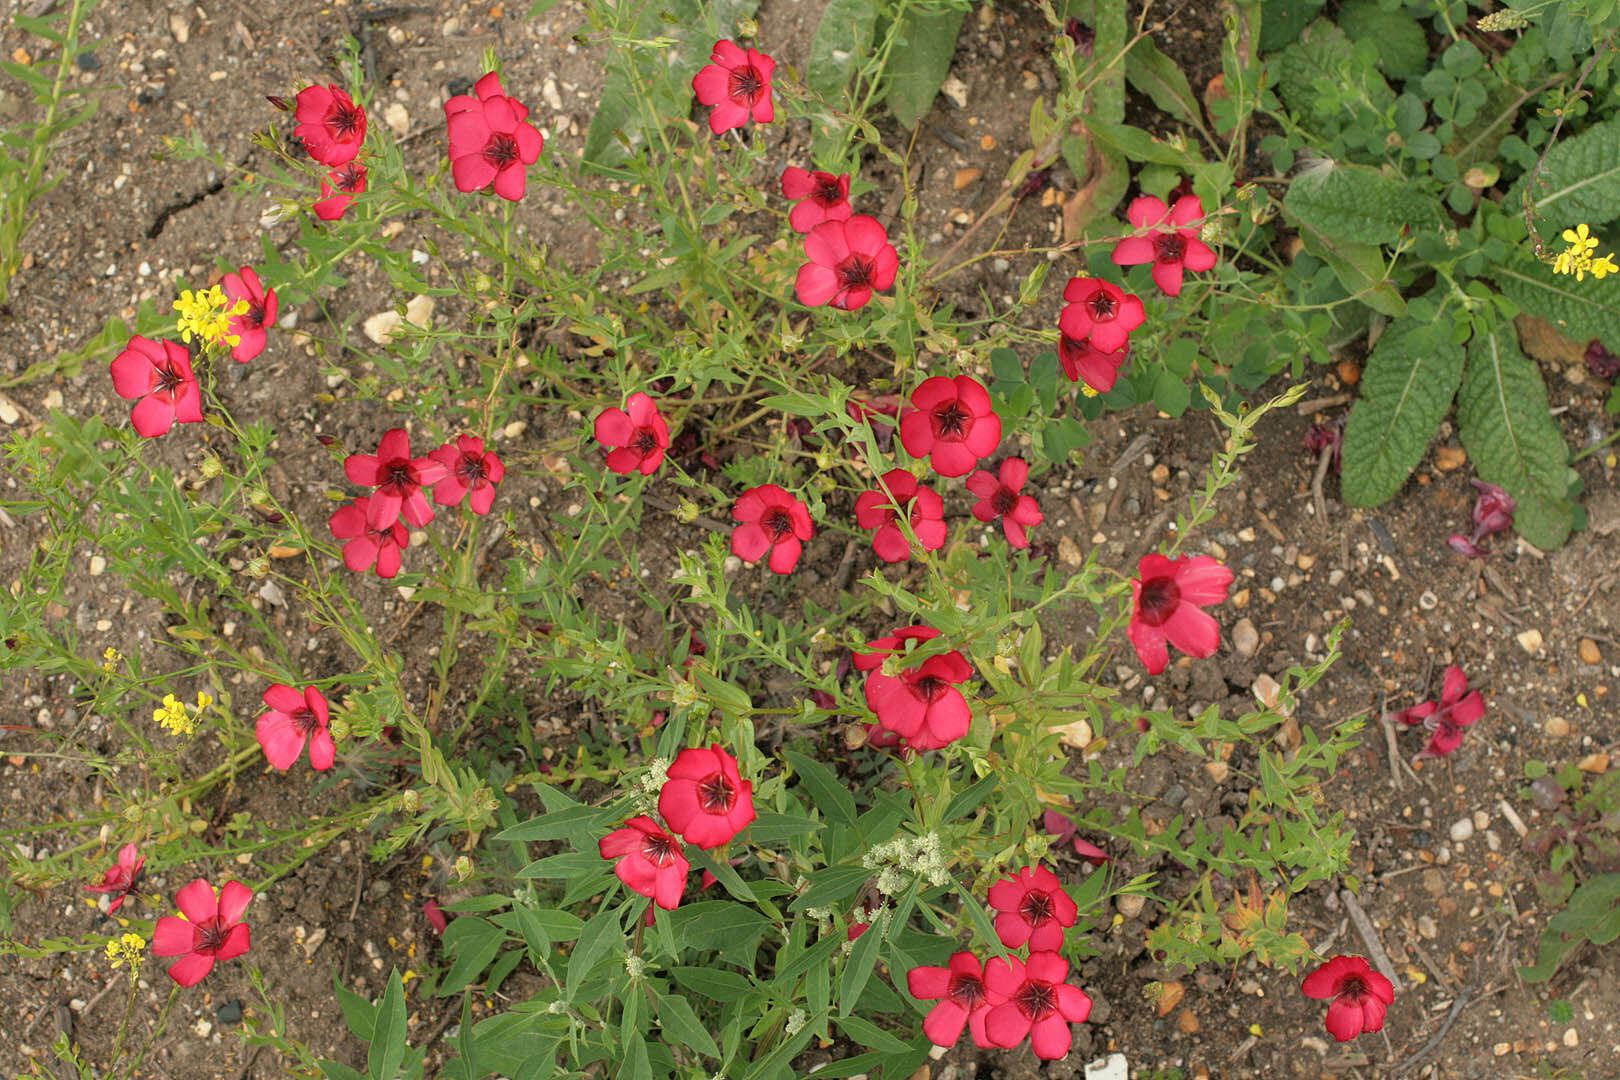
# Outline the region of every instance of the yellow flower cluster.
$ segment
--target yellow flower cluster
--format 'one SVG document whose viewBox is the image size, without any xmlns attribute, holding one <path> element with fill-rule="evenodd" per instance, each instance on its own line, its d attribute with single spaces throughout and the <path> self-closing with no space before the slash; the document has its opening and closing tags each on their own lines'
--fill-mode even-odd
<svg viewBox="0 0 1620 1080">
<path fill-rule="evenodd" d="M 132 977 L 138 974 L 147 943 L 140 935 L 133 933 L 123 933 L 121 937 L 107 942 L 105 952 L 114 970 L 126 962 L 130 964 Z"/>
<path fill-rule="evenodd" d="M 244 300 L 231 301 L 219 286 L 215 285 L 205 290 L 183 290 L 173 309 L 179 313 L 178 327 L 185 343 L 189 344 L 194 334 L 206 344 L 223 347 L 234 347 L 240 343 L 240 336 L 229 332 L 231 318 L 246 314 L 250 305 Z"/>
<path fill-rule="evenodd" d="M 104 661 L 101 667 L 103 671 L 109 672 L 113 671 L 118 663 L 124 659 L 124 655 L 115 648 L 109 646 L 104 653 Z"/>
<path fill-rule="evenodd" d="M 1589 226 L 1581 224 L 1574 229 L 1565 229 L 1562 234 L 1563 240 L 1570 245 L 1566 250 L 1558 254 L 1553 264 L 1554 273 L 1566 275 L 1572 274 L 1581 282 L 1586 274 L 1590 273 L 1599 280 L 1611 273 L 1620 273 L 1620 265 L 1615 262 L 1614 252 L 1594 258 L 1593 253 L 1600 242 L 1597 238 L 1589 235 Z"/>
<path fill-rule="evenodd" d="M 172 694 L 165 695 L 162 705 L 154 710 L 153 720 L 169 732 L 176 735 L 190 735 L 194 733 L 197 720 L 213 701 L 212 697 L 206 693 L 199 691 L 194 712 L 188 711 L 188 707 Z"/>
</svg>

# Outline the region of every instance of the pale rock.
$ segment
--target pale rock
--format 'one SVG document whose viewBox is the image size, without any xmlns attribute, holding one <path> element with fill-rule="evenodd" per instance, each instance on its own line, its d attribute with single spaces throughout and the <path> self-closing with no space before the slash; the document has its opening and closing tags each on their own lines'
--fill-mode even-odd
<svg viewBox="0 0 1620 1080">
<path fill-rule="evenodd" d="M 399 102 L 393 102 L 388 104 L 383 113 L 383 119 L 387 126 L 400 136 L 406 135 L 410 128 L 410 120 L 407 108 Z"/>
<path fill-rule="evenodd" d="M 1119 913 L 1127 918 L 1134 918 L 1141 913 L 1145 905 L 1145 897 L 1139 894 L 1123 894 L 1114 897 L 1114 904 Z"/>
<path fill-rule="evenodd" d="M 188 42 L 190 31 L 190 21 L 184 13 L 171 13 L 168 19 L 169 27 L 177 43 L 184 45 Z"/>
<path fill-rule="evenodd" d="M 406 321 L 419 328 L 424 329 L 429 327 L 437 303 L 432 297 L 424 295 L 415 295 L 406 305 Z"/>
<path fill-rule="evenodd" d="M 390 310 L 377 313 L 365 320 L 362 328 L 367 338 L 379 345 L 387 345 L 392 341 L 403 322 L 403 317 L 395 311 Z"/>
<path fill-rule="evenodd" d="M 1260 639 L 1258 632 L 1251 620 L 1247 618 L 1241 618 L 1234 626 L 1232 630 L 1232 643 L 1234 649 L 1241 658 L 1252 658 L 1258 650 Z"/>
<path fill-rule="evenodd" d="M 0 397 L 0 421 L 8 425 L 16 424 L 20 420 L 21 414 L 17 406 L 7 398 Z"/>
<path fill-rule="evenodd" d="M 1541 632 L 1535 628 L 1531 628 L 1516 634 L 1516 641 L 1525 652 L 1533 656 L 1541 650 L 1543 645 L 1543 638 Z"/>
<path fill-rule="evenodd" d="M 1084 1080 L 1130 1080 L 1130 1071 L 1128 1061 L 1122 1053 L 1111 1053 L 1105 1058 L 1101 1058 L 1086 1064 L 1084 1070 Z"/>
<path fill-rule="evenodd" d="M 1449 834 L 1452 841 L 1459 843 L 1465 842 L 1474 835 L 1475 829 L 1473 821 L 1467 818 L 1456 820 L 1450 827 Z"/>
<path fill-rule="evenodd" d="M 942 93 L 947 97 L 960 109 L 966 109 L 968 102 L 968 86 L 961 80 L 953 75 L 946 79 L 940 88 Z"/>
</svg>

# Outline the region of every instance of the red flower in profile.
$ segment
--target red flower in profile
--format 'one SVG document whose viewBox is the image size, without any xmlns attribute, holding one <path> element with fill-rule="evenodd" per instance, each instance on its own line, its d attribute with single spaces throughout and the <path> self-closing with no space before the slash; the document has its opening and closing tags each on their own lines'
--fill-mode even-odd
<svg viewBox="0 0 1620 1080">
<path fill-rule="evenodd" d="M 1077 341 L 1090 338 L 1093 348 L 1103 353 L 1116 353 L 1127 345 L 1130 333 L 1145 321 L 1145 310 L 1139 297 L 1125 293 L 1117 286 L 1097 278 L 1075 277 L 1067 285 L 1064 292 L 1065 306 L 1060 314 L 1060 327 L 1063 334 Z"/>
<path fill-rule="evenodd" d="M 526 189 L 526 167 L 537 161 L 545 143 L 542 134 L 526 120 L 529 110 L 525 105 L 505 95 L 499 75 L 493 71 L 482 76 L 474 86 L 475 95 L 455 95 L 446 101 L 444 107 L 448 130 L 450 159 L 454 183 L 460 192 L 480 191 L 492 186 L 497 195 L 515 202 L 522 198 Z"/>
<path fill-rule="evenodd" d="M 1466 734 L 1466 729 L 1482 718 L 1485 712 L 1485 704 L 1479 690 L 1468 691 L 1466 675 L 1458 665 L 1450 665 L 1445 671 L 1441 699 L 1437 706 L 1431 702 L 1423 723 L 1432 731 L 1428 746 L 1416 757 L 1420 760 L 1449 756 L 1460 746 Z"/>
<path fill-rule="evenodd" d="M 795 292 L 799 302 L 807 306 L 827 305 L 844 310 L 855 310 L 865 305 L 874 291 L 886 290 L 893 285 L 898 270 L 898 256 L 883 227 L 874 217 L 856 214 L 846 220 L 827 220 L 813 227 L 804 237 L 804 250 L 809 261 L 798 269 Z"/>
<path fill-rule="evenodd" d="M 652 899 L 658 906 L 670 911 L 678 907 L 690 868 L 678 841 L 648 816 L 637 816 L 627 821 L 624 826 L 608 834 L 599 841 L 599 852 L 604 860 L 617 859 L 614 869 L 616 876 L 632 891 Z"/>
<path fill-rule="evenodd" d="M 1029 467 L 1022 458 L 1012 457 L 1003 462 L 997 475 L 985 470 L 977 471 L 966 480 L 966 488 L 981 499 L 972 510 L 975 519 L 988 523 L 1000 517 L 1008 543 L 1015 548 L 1027 548 L 1029 544 L 1026 528 L 1043 523 L 1044 517 L 1034 497 L 1020 493 L 1028 477 Z"/>
<path fill-rule="evenodd" d="M 1184 271 L 1201 272 L 1213 268 L 1217 260 L 1214 251 L 1199 238 L 1199 227 L 1204 217 L 1202 202 L 1194 195 L 1185 195 L 1175 201 L 1173 208 L 1155 196 L 1142 196 L 1132 201 L 1127 210 L 1128 221 L 1138 229 L 1154 229 L 1149 235 L 1128 237 L 1119 242 L 1111 255 L 1115 265 L 1128 266 L 1152 262 L 1152 278 L 1166 295 L 1180 296 Z"/>
<path fill-rule="evenodd" d="M 296 99 L 294 136 L 302 140 L 311 158 L 320 163 L 332 167 L 344 165 L 355 158 L 364 141 L 367 123 L 365 109 L 354 102 L 347 92 L 334 84 L 323 86 L 309 86 L 299 92 Z"/>
<path fill-rule="evenodd" d="M 320 772 L 330 769 L 335 761 L 335 744 L 330 733 L 328 703 L 317 687 L 310 686 L 301 691 L 284 684 L 273 684 L 263 693 L 262 700 L 269 710 L 256 720 L 256 736 L 270 764 L 284 772 L 295 763 L 308 743 L 310 767 Z"/>
<path fill-rule="evenodd" d="M 137 846 L 133 843 L 128 843 L 119 850 L 115 865 L 106 869 L 99 884 L 85 886 L 87 891 L 114 894 L 106 912 L 110 915 L 116 913 L 128 896 L 134 889 L 145 862 L 144 856 L 137 855 Z"/>
<path fill-rule="evenodd" d="M 1010 949 L 1022 947 L 1027 943 L 1031 952 L 1061 951 L 1065 928 L 1075 924 L 1078 914 L 1077 906 L 1053 873 L 1042 865 L 1023 869 L 1016 876 L 1000 880 L 989 889 L 988 902 L 998 913 L 994 925 L 1002 944 Z"/>
<path fill-rule="evenodd" d="M 335 538 L 348 541 L 344 544 L 343 555 L 345 566 L 353 572 L 362 573 L 375 566 L 379 578 L 390 579 L 397 575 L 402 563 L 402 551 L 408 542 L 408 533 L 403 523 L 397 521 L 383 528 L 372 527 L 368 522 L 369 497 L 359 497 L 336 510 L 329 519 L 329 528 Z"/>
<path fill-rule="evenodd" d="M 853 655 L 855 668 L 868 672 L 864 689 L 866 702 L 883 729 L 905 740 L 906 745 L 917 751 L 942 748 L 966 734 L 971 723 L 971 711 L 958 686 L 972 678 L 973 668 L 958 650 L 932 656 L 893 675 L 884 674 L 885 659 L 894 654 L 905 654 L 907 641 L 928 641 L 938 636 L 939 632 L 923 625 L 898 629 L 895 634 L 866 643 L 866 650 Z"/>
<path fill-rule="evenodd" d="M 447 442 L 427 455 L 446 469 L 445 474 L 433 488 L 434 502 L 442 506 L 457 506 L 465 497 L 472 511 L 480 515 L 489 514 L 495 495 L 495 487 L 504 478 L 504 465 L 494 451 L 486 451 L 481 437 L 460 434 L 453 444 Z"/>
<path fill-rule="evenodd" d="M 1074 821 L 1060 812 L 1048 809 L 1043 813 L 1043 826 L 1046 831 L 1054 836 L 1054 845 L 1061 846 L 1069 842 L 1078 856 L 1095 866 L 1099 866 L 1111 860 L 1106 851 L 1076 835 L 1078 828 Z"/>
<path fill-rule="evenodd" d="M 1387 1008 L 1393 1002 L 1394 988 L 1385 976 L 1372 970 L 1367 960 L 1361 956 L 1338 955 L 1329 960 L 1305 977 L 1302 983 L 1302 991 L 1306 996 L 1317 999 L 1333 998 L 1326 1015 L 1326 1027 L 1338 1042 L 1347 1041 L 1364 1032 L 1376 1032 L 1382 1029 Z"/>
<path fill-rule="evenodd" d="M 227 273 L 222 277 L 221 286 L 231 301 L 246 301 L 249 309 L 243 314 L 231 316 L 228 333 L 239 336 L 239 343 L 232 348 L 231 355 L 238 362 L 247 362 L 258 356 L 266 345 L 267 327 L 275 323 L 278 310 L 277 295 L 273 289 L 265 289 L 252 266 L 243 266 L 239 273 Z"/>
<path fill-rule="evenodd" d="M 377 487 L 366 508 L 367 525 L 380 530 L 402 518 L 411 526 L 420 528 L 434 519 L 434 511 L 420 488 L 436 484 L 448 474 L 447 466 L 428 456 L 411 458 L 408 434 L 404 428 L 392 428 L 381 437 L 377 455 L 350 454 L 345 461 L 345 474 L 352 483 Z"/>
<path fill-rule="evenodd" d="M 718 134 L 743 126 L 750 118 L 759 123 L 768 123 L 774 120 L 771 80 L 775 65 L 774 58 L 753 49 L 745 50 L 730 40 L 720 40 L 714 45 L 710 64 L 702 68 L 693 78 L 692 85 L 699 104 L 715 106 L 709 117 L 711 132 Z"/>
<path fill-rule="evenodd" d="M 733 510 L 733 518 L 740 523 L 731 534 L 731 551 L 745 562 L 756 562 L 770 552 L 769 568 L 777 574 L 789 574 L 796 566 L 804 544 L 814 536 L 814 529 L 807 506 L 778 485 L 764 484 L 745 492 L 737 501 Z"/>
<path fill-rule="evenodd" d="M 843 221 L 851 218 L 852 208 L 849 202 L 850 173 L 838 175 L 820 171 L 812 172 L 796 166 L 789 166 L 783 172 L 780 183 L 783 196 L 798 201 L 789 214 L 789 227 L 800 233 L 805 233 L 825 221 Z"/>
<path fill-rule="evenodd" d="M 1000 443 L 1002 426 L 999 416 L 994 412 L 989 393 L 981 383 L 969 376 L 959 375 L 953 379 L 941 376 L 927 378 L 912 394 L 911 407 L 902 411 L 899 431 L 904 448 L 915 457 L 929 457 L 931 465 L 941 476 L 953 477 L 965 475 L 974 468 L 979 459 L 989 456 Z"/>
<path fill-rule="evenodd" d="M 198 878 L 178 891 L 175 900 L 182 914 L 160 918 L 154 929 L 152 949 L 155 955 L 162 957 L 177 956 L 182 957 L 166 970 L 179 986 L 190 987 L 201 981 L 217 962 L 232 959 L 250 951 L 250 929 L 239 920 L 254 894 L 247 886 L 236 880 L 228 881 L 217 895 L 205 879 Z"/>
<path fill-rule="evenodd" d="M 984 980 L 994 1005 L 985 1017 L 985 1032 L 992 1046 L 1015 1048 L 1027 1035 L 1037 1057 L 1047 1061 L 1065 1057 L 1072 1044 L 1071 1023 L 1085 1021 L 1089 1016 L 1093 1002 L 1082 990 L 1067 983 L 1068 961 L 1054 951 L 1033 951 L 1026 962 L 1014 957 L 992 958 L 986 966 Z"/>
<path fill-rule="evenodd" d="M 611 406 L 598 415 L 594 423 L 594 437 L 605 446 L 614 447 L 605 458 L 609 470 L 622 474 L 638 471 L 648 476 L 661 465 L 670 442 L 668 428 L 653 399 L 645 393 L 635 392 L 628 397 L 625 410 Z"/>
<path fill-rule="evenodd" d="M 1200 608 L 1225 601 L 1234 576 L 1230 570 L 1210 556 L 1168 558 L 1155 552 L 1140 559 L 1138 577 L 1132 581 L 1133 609 L 1127 633 L 1149 674 L 1159 675 L 1168 664 L 1167 642 L 1193 657 L 1212 656 L 1219 644 L 1219 626 L 1214 618 Z"/>
<path fill-rule="evenodd" d="M 365 193 L 368 185 L 368 169 L 362 162 L 352 161 L 333 169 L 321 184 L 321 198 L 313 206 L 316 216 L 323 221 L 331 221 L 340 219 L 358 194 Z"/>
<path fill-rule="evenodd" d="M 1072 382 L 1084 381 L 1088 387 L 1099 393 L 1106 393 L 1112 390 L 1124 365 L 1130 356 L 1129 344 L 1113 352 L 1102 352 L 1089 337 L 1076 339 L 1061 331 L 1058 353 L 1064 372 Z"/>
<path fill-rule="evenodd" d="M 436 932 L 442 935 L 446 931 L 449 921 L 449 916 L 434 899 L 428 899 L 423 906 L 423 913 Z"/>
<path fill-rule="evenodd" d="M 910 544 L 898 523 L 899 513 L 909 507 L 909 524 L 923 550 L 934 551 L 943 546 L 947 533 L 943 517 L 943 499 L 932 489 L 918 483 L 917 479 L 904 469 L 892 469 L 883 475 L 880 488 L 866 491 L 857 497 L 855 508 L 857 523 L 862 529 L 875 529 L 872 548 L 880 558 L 889 563 L 904 561 L 910 556 Z"/>
<path fill-rule="evenodd" d="M 992 1047 L 985 1030 L 985 1019 L 991 1006 L 981 961 L 969 951 L 952 954 L 947 967 L 917 966 L 907 972 L 907 989 L 918 1000 L 938 1000 L 923 1022 L 924 1034 L 937 1046 L 950 1047 L 958 1041 L 964 1026 L 968 1027 L 975 1044 L 986 1049 Z"/>
<path fill-rule="evenodd" d="M 150 438 L 166 434 L 175 422 L 186 423 L 202 421 L 200 389 L 193 372 L 188 349 L 170 340 L 154 340 L 135 334 L 110 365 L 115 392 L 124 399 L 140 399 L 132 410 L 132 423 L 139 435 Z"/>
<path fill-rule="evenodd" d="M 667 772 L 668 778 L 659 793 L 658 810 L 669 826 L 687 842 L 704 849 L 717 848 L 727 843 L 756 817 L 752 796 L 752 783 L 741 779 L 736 759 L 716 745 L 711 748 L 689 748 L 681 751 Z"/>
</svg>

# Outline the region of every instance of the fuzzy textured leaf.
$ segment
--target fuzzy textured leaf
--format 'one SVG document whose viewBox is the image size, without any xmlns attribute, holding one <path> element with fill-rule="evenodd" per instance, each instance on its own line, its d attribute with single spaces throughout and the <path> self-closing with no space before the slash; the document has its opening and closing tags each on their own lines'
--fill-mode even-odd
<svg viewBox="0 0 1620 1080">
<path fill-rule="evenodd" d="M 1408 225 L 1416 229 L 1439 226 L 1445 220 L 1440 204 L 1415 184 L 1363 166 L 1336 164 L 1302 173 L 1290 185 L 1284 199 L 1284 209 L 1296 221 L 1309 226 L 1328 237 L 1353 243 L 1393 244 Z"/>
<path fill-rule="evenodd" d="M 808 88 L 837 105 L 842 101 L 851 75 L 872 43 L 876 11 L 875 0 L 831 0 L 823 12 L 813 39 L 805 77 Z"/>
<path fill-rule="evenodd" d="M 1531 193 L 1531 202 L 1544 231 L 1551 239 L 1565 228 L 1584 223 L 1595 227 L 1620 218 L 1620 119 L 1596 125 L 1574 138 L 1562 139 L 1549 150 L 1535 188 Z M 1515 210 L 1521 207 L 1527 175 L 1514 186 L 1504 205 Z M 1615 247 L 1614 238 L 1604 237 L 1611 242 L 1599 254 Z"/>
<path fill-rule="evenodd" d="M 1344 501 L 1352 506 L 1375 507 L 1395 495 L 1422 458 L 1436 429 L 1447 413 L 1463 376 L 1464 350 L 1449 340 L 1449 327 L 1441 334 L 1432 333 L 1432 325 L 1408 321 L 1392 325 L 1369 356 L 1361 383 L 1361 393 L 1351 413 L 1345 437 L 1341 486 Z"/>
<path fill-rule="evenodd" d="M 1374 0 L 1354 0 L 1341 6 L 1335 20 L 1351 41 L 1370 39 L 1377 45 L 1380 69 L 1388 78 L 1403 80 L 1421 75 L 1428 69 L 1429 49 L 1427 38 L 1419 21 L 1403 9 L 1385 10 Z"/>
<path fill-rule="evenodd" d="M 1584 281 L 1553 273 L 1552 269 L 1537 260 L 1521 244 L 1510 263 L 1493 267 L 1487 272 L 1505 294 L 1523 310 L 1553 323 L 1571 337 L 1577 339 L 1602 338 L 1607 341 L 1620 340 L 1620 294 L 1607 282 L 1589 278 Z"/>
<path fill-rule="evenodd" d="M 936 13 L 924 13 L 909 8 L 897 30 L 899 37 L 884 69 L 884 80 L 888 88 L 885 100 L 891 112 L 904 127 L 911 128 L 927 113 L 948 74 L 958 35 L 967 10 L 949 10 Z"/>
</svg>

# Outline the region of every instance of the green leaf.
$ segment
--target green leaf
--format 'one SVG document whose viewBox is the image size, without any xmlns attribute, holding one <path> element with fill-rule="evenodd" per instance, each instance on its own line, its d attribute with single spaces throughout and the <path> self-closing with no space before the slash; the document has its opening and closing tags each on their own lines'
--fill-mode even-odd
<svg viewBox="0 0 1620 1080">
<path fill-rule="evenodd" d="M 1185 381 L 1167 369 L 1160 367 L 1155 376 L 1153 397 L 1158 409 L 1172 416 L 1179 416 L 1184 413 L 1190 402 L 1191 395 L 1189 386 Z"/>
<path fill-rule="evenodd" d="M 1542 263 L 1521 245 L 1514 249 L 1514 257 L 1509 264 L 1493 266 L 1487 273 L 1510 299 L 1522 309 L 1552 323 L 1573 339 L 1598 337 L 1607 340 L 1620 340 L 1620 292 L 1608 282 L 1590 278 L 1580 282 L 1571 276 L 1554 274 L 1551 267 Z"/>
<path fill-rule="evenodd" d="M 1547 396 L 1538 367 L 1521 353 L 1509 325 L 1477 330 L 1469 345 L 1458 406 L 1460 436 L 1482 480 L 1504 487 L 1519 503 L 1513 522 L 1517 532 L 1540 549 L 1550 550 L 1563 544 L 1574 525 L 1574 505 L 1568 498 L 1567 449 L 1557 422 L 1549 414 Z"/>
<path fill-rule="evenodd" d="M 701 1023 L 689 1003 L 679 995 L 660 993 L 654 990 L 659 1025 L 666 1035 L 679 1044 L 711 1057 L 721 1057 L 720 1050 L 705 1025 Z"/>
<path fill-rule="evenodd" d="M 1335 22 L 1351 41 L 1371 40 L 1378 49 L 1378 67 L 1388 78 L 1402 80 L 1421 75 L 1428 69 L 1429 49 L 1426 34 L 1418 21 L 1404 10 L 1385 10 L 1374 0 L 1354 0 L 1339 7 Z"/>
<path fill-rule="evenodd" d="M 584 835 L 594 832 L 601 824 L 612 817 L 611 811 L 602 808 L 577 806 L 565 810 L 549 812 L 503 830 L 495 836 L 496 840 L 532 842 L 553 840 Z"/>
<path fill-rule="evenodd" d="M 599 960 L 624 942 L 618 909 L 604 908 L 585 924 L 569 958 L 565 978 L 564 996 L 571 1000 L 580 985 Z"/>
<path fill-rule="evenodd" d="M 368 1052 L 367 1064 L 370 1080 L 395 1080 L 405 1057 L 407 1030 L 403 985 L 400 973 L 396 969 L 391 972 L 384 997 L 377 1011 L 375 1029 Z"/>
<path fill-rule="evenodd" d="M 903 127 L 912 128 L 928 112 L 939 89 L 947 76 L 966 8 L 927 14 L 915 8 L 908 8 L 895 32 L 899 35 L 885 68 L 883 78 L 887 90 L 885 100 L 890 110 Z"/>
<path fill-rule="evenodd" d="M 1262 52 L 1269 53 L 1286 47 L 1299 39 L 1306 26 L 1321 8 L 1326 0 L 1260 0 L 1261 22 L 1261 32 L 1259 36 L 1259 47 Z"/>
<path fill-rule="evenodd" d="M 1350 296 L 1384 315 L 1397 319 L 1406 313 L 1406 304 L 1396 287 L 1387 279 L 1385 264 L 1380 248 L 1371 244 L 1358 244 L 1330 238 L 1310 227 L 1301 225 L 1300 234 L 1306 252 L 1322 260 L 1333 272 Z"/>
<path fill-rule="evenodd" d="M 1158 49 L 1151 37 L 1143 36 L 1132 47 L 1126 58 L 1126 77 L 1132 87 L 1148 96 L 1159 109 L 1196 127 L 1202 127 L 1201 107 L 1180 67 Z"/>
<path fill-rule="evenodd" d="M 904 1053 L 910 1048 L 892 1035 L 868 1021 L 856 1016 L 845 1016 L 837 1019 L 837 1023 L 844 1034 L 857 1043 L 872 1049 L 888 1053 Z"/>
<path fill-rule="evenodd" d="M 757 988 L 753 982 L 739 973 L 724 968 L 692 966 L 670 968 L 668 975 L 685 990 L 689 990 L 723 1003 L 736 1002 L 755 992 Z"/>
<path fill-rule="evenodd" d="M 1535 188 L 1531 193 L 1531 205 L 1553 234 L 1580 223 L 1597 226 L 1620 218 L 1620 119 L 1594 126 L 1578 136 L 1562 139 L 1549 150 Z M 1522 207 L 1522 194 L 1529 177 L 1527 173 L 1513 188 L 1503 206 L 1515 211 Z"/>
<path fill-rule="evenodd" d="M 838 107 L 846 102 L 845 93 L 850 77 L 872 45 L 876 10 L 875 0 L 831 0 L 824 9 L 812 42 L 805 77 L 807 87 Z"/>
<path fill-rule="evenodd" d="M 1379 505 L 1396 494 L 1422 458 L 1436 430 L 1448 412 L 1463 375 L 1464 351 L 1445 336 L 1428 332 L 1433 325 L 1404 322 L 1392 326 L 1380 340 L 1367 361 L 1360 385 L 1360 396 L 1350 414 L 1343 451 L 1342 496 L 1348 505 L 1367 507 Z"/>
<path fill-rule="evenodd" d="M 335 990 L 347 1025 L 354 1036 L 364 1042 L 370 1042 L 374 1037 L 378 1007 L 360 995 L 343 986 L 338 977 L 338 970 L 334 967 L 332 973 Z"/>
<path fill-rule="evenodd" d="M 506 938 L 504 930 L 487 920 L 474 916 L 463 916 L 450 923 L 443 936 L 445 952 L 454 959 L 452 966 L 437 988 L 437 996 L 446 996 L 459 992 L 481 975 L 500 950 Z"/>
<path fill-rule="evenodd" d="M 853 1012 L 877 961 L 885 937 L 878 926 L 870 926 L 855 941 L 842 972 L 839 987 L 840 1014 L 846 1016 Z"/>
<path fill-rule="evenodd" d="M 811 799 L 811 805 L 819 809 L 833 824 L 849 826 L 855 824 L 857 811 L 854 799 L 846 787 L 827 766 L 803 754 L 787 749 L 783 754 L 804 786 Z"/>
<path fill-rule="evenodd" d="M 1445 220 L 1440 204 L 1413 182 L 1390 176 L 1368 167 L 1330 163 L 1299 175 L 1290 185 L 1283 201 L 1284 209 L 1295 220 L 1337 240 L 1368 244 L 1394 244 L 1406 228 L 1420 229 L 1440 226 Z"/>
</svg>

